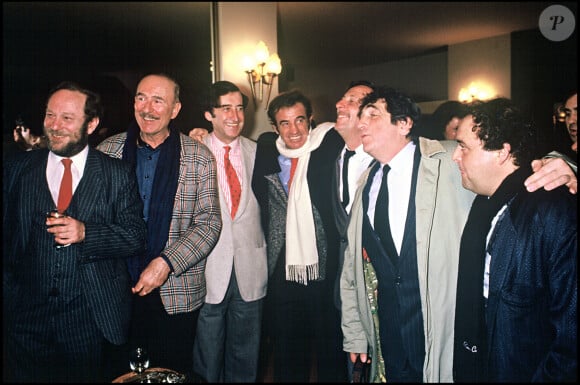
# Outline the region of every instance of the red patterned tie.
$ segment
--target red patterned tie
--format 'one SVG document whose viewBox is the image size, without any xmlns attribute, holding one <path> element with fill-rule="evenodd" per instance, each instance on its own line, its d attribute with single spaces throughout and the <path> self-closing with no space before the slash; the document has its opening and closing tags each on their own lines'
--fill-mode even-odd
<svg viewBox="0 0 580 385">
<path fill-rule="evenodd" d="M 291 163 L 290 174 L 288 182 L 288 191 L 290 191 L 291 184 L 293 179 L 298 161 L 298 158 L 291 158 Z"/>
<path fill-rule="evenodd" d="M 63 158 L 62 162 L 64 166 L 64 173 L 61 182 L 58 198 L 57 208 L 60 213 L 64 213 L 66 209 L 67 209 L 72 198 L 72 175 L 71 168 L 72 160 L 68 158 Z"/>
<path fill-rule="evenodd" d="M 231 201 L 231 215 L 233 219 L 240 203 L 241 190 L 241 186 L 239 181 L 235 170 L 229 158 L 230 146 L 224 146 L 225 151 L 224 158 L 224 164 L 228 182 L 230 191 Z"/>
</svg>

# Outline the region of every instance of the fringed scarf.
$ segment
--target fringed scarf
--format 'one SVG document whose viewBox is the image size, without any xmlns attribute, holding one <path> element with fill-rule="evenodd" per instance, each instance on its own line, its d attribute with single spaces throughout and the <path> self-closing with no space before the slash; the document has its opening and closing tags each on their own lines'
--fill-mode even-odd
<svg viewBox="0 0 580 385">
<path fill-rule="evenodd" d="M 504 179 L 501 185 L 491 197 L 479 195 L 474 200 L 461 238 L 456 303 L 454 349 L 454 362 L 453 369 L 455 382 L 487 382 L 487 347 L 486 328 L 484 308 L 483 283 L 486 251 L 486 239 L 491 227 L 491 222 L 500 209 L 518 193 L 525 190 L 524 181 L 532 172 L 530 166 L 522 166 Z"/>
<path fill-rule="evenodd" d="M 286 220 L 286 280 L 293 281 L 306 285 L 309 280 L 316 280 L 319 276 L 319 259 L 317 247 L 315 228 L 307 176 L 307 171 L 311 152 L 319 147 L 326 134 L 334 125 L 333 123 L 322 123 L 311 131 L 304 145 L 298 149 L 287 149 L 281 137 L 276 140 L 277 149 L 283 155 L 289 158 L 299 158 L 289 193 Z"/>
<path fill-rule="evenodd" d="M 138 281 L 140 274 L 150 262 L 161 254 L 167 242 L 177 188 L 180 165 L 180 156 L 181 148 L 179 131 L 170 125 L 168 138 L 159 146 L 160 152 L 155 172 L 147 225 L 147 246 L 145 254 L 132 257 L 128 259 L 129 272 L 134 283 Z M 122 158 L 135 165 L 137 161 L 137 145 L 140 129 L 134 120 L 128 128 Z"/>
</svg>

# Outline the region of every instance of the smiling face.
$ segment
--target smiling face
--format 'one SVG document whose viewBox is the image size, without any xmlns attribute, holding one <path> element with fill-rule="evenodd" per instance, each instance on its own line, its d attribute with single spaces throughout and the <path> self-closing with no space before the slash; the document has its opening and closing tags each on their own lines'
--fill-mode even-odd
<svg viewBox="0 0 580 385">
<path fill-rule="evenodd" d="M 280 136 L 288 149 L 296 149 L 300 148 L 305 144 L 309 134 L 309 127 L 310 123 L 307 117 L 305 106 L 301 103 L 297 103 L 289 107 L 283 107 L 278 110 L 275 115 L 276 121 L 276 128 Z"/>
<path fill-rule="evenodd" d="M 219 97 L 219 107 L 213 108 L 213 115 L 208 111 L 205 112 L 205 118 L 212 123 L 213 131 L 216 137 L 221 141 L 228 144 L 240 136 L 244 123 L 245 116 L 244 114 L 243 99 L 240 92 L 230 92 Z"/>
<path fill-rule="evenodd" d="M 169 79 L 162 76 L 155 75 L 151 75 L 142 79 L 138 85 L 134 102 L 134 112 L 135 118 L 140 128 L 144 141 L 148 138 L 162 138 L 163 140 L 169 135 L 169 122 L 178 115 L 182 104 L 176 100 L 175 90 L 176 86 L 174 82 Z"/>
<path fill-rule="evenodd" d="M 360 134 L 358 131 L 358 114 L 361 103 L 365 95 L 369 94 L 373 90 L 369 87 L 364 85 L 357 85 L 347 90 L 347 91 L 340 100 L 336 103 L 337 117 L 335 125 L 336 131 L 346 140 L 347 137 L 356 136 L 360 138 Z"/>
<path fill-rule="evenodd" d="M 98 117 L 86 123 L 86 116 L 84 110 L 87 96 L 80 92 L 63 89 L 54 93 L 49 99 L 47 105 L 43 124 L 44 128 L 44 132 L 48 141 L 48 148 L 54 153 L 60 156 L 66 157 L 70 157 L 80 152 L 88 143 L 88 137 L 96 128 L 99 122 Z"/>
</svg>

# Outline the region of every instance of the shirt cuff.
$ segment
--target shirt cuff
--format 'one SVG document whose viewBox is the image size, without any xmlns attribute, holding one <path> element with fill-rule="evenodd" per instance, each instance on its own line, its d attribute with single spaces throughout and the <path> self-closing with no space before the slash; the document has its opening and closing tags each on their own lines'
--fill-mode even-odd
<svg viewBox="0 0 580 385">
<path fill-rule="evenodd" d="M 170 269 L 171 272 L 175 271 L 174 270 L 172 264 L 166 255 L 162 254 L 159 255 L 165 260 L 165 261 L 168 265 Z"/>
</svg>

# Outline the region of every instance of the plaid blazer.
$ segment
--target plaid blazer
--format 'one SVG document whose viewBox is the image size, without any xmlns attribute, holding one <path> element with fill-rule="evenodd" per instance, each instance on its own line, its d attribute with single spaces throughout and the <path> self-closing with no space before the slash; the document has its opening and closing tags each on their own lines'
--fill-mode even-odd
<svg viewBox="0 0 580 385">
<path fill-rule="evenodd" d="M 222 226 L 217 177 L 217 168 L 214 156 L 206 146 L 193 140 L 184 134 L 180 134 L 181 149 L 179 178 L 167 244 L 162 253 L 171 261 L 173 269 L 167 280 L 160 288 L 160 295 L 167 313 L 171 315 L 195 310 L 202 305 L 206 294 L 206 285 L 204 276 L 206 259 L 218 240 Z M 120 133 L 106 139 L 97 146 L 99 150 L 116 158 L 121 158 L 127 133 Z"/>
</svg>

